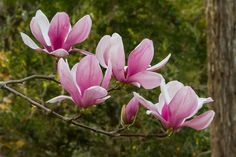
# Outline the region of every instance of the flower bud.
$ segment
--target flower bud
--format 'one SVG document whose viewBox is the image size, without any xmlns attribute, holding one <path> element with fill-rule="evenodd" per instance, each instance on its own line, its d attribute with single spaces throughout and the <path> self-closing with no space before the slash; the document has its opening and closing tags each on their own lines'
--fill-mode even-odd
<svg viewBox="0 0 236 157">
<path fill-rule="evenodd" d="M 124 125 L 129 125 L 133 123 L 135 119 L 136 115 L 138 111 L 139 106 L 139 102 L 135 99 L 137 98 L 132 98 L 127 105 L 123 105 L 121 112 L 121 124 Z"/>
</svg>

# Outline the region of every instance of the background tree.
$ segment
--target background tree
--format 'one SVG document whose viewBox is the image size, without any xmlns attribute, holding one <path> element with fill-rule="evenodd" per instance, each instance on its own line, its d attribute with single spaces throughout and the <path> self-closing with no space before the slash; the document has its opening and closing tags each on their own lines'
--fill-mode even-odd
<svg viewBox="0 0 236 157">
<path fill-rule="evenodd" d="M 228 0 L 223 1 L 213 0 L 207 0 L 207 25 L 208 29 L 207 33 L 208 61 L 208 70 L 209 80 L 208 84 L 209 90 L 209 94 L 214 98 L 215 102 L 212 107 L 216 111 L 216 115 L 211 130 L 212 157 L 231 157 L 235 156 L 236 152 L 236 28 L 236 1 Z"/>
</svg>

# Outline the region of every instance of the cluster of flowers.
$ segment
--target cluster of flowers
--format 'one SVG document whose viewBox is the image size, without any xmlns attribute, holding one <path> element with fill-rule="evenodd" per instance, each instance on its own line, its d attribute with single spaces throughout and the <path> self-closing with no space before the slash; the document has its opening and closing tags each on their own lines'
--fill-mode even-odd
<svg viewBox="0 0 236 157">
<path fill-rule="evenodd" d="M 23 33 L 20 33 L 25 44 L 37 51 L 41 51 L 60 58 L 58 64 L 57 68 L 60 82 L 62 87 L 68 92 L 70 96 L 61 95 L 48 101 L 49 103 L 53 103 L 67 99 L 71 99 L 78 107 L 85 108 L 103 102 L 110 97 L 107 90 L 112 76 L 118 81 L 147 89 L 152 89 L 160 86 L 161 90 L 158 103 L 154 104 L 141 96 L 137 93 L 133 93 L 133 97 L 122 109 L 121 117 L 123 125 L 131 125 L 134 121 L 140 104 L 147 109 L 147 113 L 152 115 L 159 120 L 166 129 L 171 129 L 176 130 L 185 126 L 200 130 L 208 127 L 213 119 L 215 112 L 211 110 L 197 116 L 193 117 L 205 103 L 213 102 L 212 98 L 199 98 L 192 88 L 188 86 L 184 86 L 181 82 L 175 81 L 171 81 L 166 84 L 162 75 L 155 72 L 164 66 L 168 62 L 170 55 L 159 63 L 153 66 L 150 65 L 154 55 L 154 51 L 153 42 L 148 39 L 144 39 L 128 56 L 127 67 L 125 61 L 125 55 L 124 48 L 121 36 L 116 33 L 111 35 L 106 35 L 102 37 L 97 46 L 95 55 L 83 50 L 73 48 L 74 45 L 82 42 L 87 39 L 91 29 L 92 22 L 89 14 L 83 17 L 71 28 L 69 17 L 65 12 L 60 12 L 55 15 L 50 22 L 42 12 L 38 10 L 30 23 L 30 27 L 31 31 L 34 36 L 42 46 L 43 48 L 39 47 L 30 37 Z M 87 55 L 70 69 L 67 61 L 62 58 L 68 55 L 73 51 L 78 51 Z M 104 76 L 100 66 L 106 69 Z"/>
</svg>

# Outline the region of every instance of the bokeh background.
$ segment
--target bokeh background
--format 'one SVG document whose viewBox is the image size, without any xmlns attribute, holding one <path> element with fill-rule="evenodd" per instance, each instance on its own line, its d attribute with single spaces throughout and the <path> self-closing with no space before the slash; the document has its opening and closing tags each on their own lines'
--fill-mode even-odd
<svg viewBox="0 0 236 157">
<path fill-rule="evenodd" d="M 88 13 L 93 20 L 92 30 L 88 39 L 77 47 L 94 53 L 97 44 L 102 36 L 106 34 L 119 33 L 123 38 L 126 55 L 144 38 L 153 39 L 155 50 L 153 64 L 161 60 L 171 52 L 172 56 L 169 62 L 160 72 L 168 80 L 178 80 L 193 87 L 200 96 L 207 96 L 206 31 L 205 24 L 204 1 L 197 0 L 85 0 L 10 0 L 0 0 L 0 80 L 16 79 L 35 74 L 55 74 L 56 59 L 45 54 L 36 52 L 24 45 L 20 36 L 20 32 L 30 34 L 29 22 L 39 8 L 51 19 L 56 12 L 64 11 L 68 13 L 73 24 L 83 16 Z M 200 132 L 186 128 L 169 138 L 162 140 L 154 138 L 112 138 L 90 132 L 68 124 L 42 112 L 33 107 L 28 102 L 0 89 L 0 154 L 7 157 L 85 157 L 89 156 L 104 157 L 118 157 L 122 156 L 137 157 L 149 156 L 154 157 L 203 157 L 210 156 L 209 129 Z M 44 104 L 65 116 L 72 116 L 81 113 L 83 117 L 79 120 L 86 124 L 109 130 L 115 129 L 119 124 L 121 107 L 129 101 L 132 96 L 132 91 L 138 92 L 145 97 L 155 102 L 159 93 L 159 89 L 145 90 L 130 86 L 125 86 L 122 90 L 111 93 L 112 97 L 104 104 L 84 110 L 80 110 L 68 101 L 58 104 Z M 36 100 L 43 103 L 49 99 L 64 92 L 61 88 L 52 82 L 40 81 L 32 81 L 14 87 Z M 158 122 L 153 118 L 145 114 L 145 110 L 141 107 L 134 125 L 128 129 L 132 132 L 156 133 L 159 129 Z M 80 60 L 81 55 L 74 53 L 67 58 L 71 66 Z"/>
</svg>

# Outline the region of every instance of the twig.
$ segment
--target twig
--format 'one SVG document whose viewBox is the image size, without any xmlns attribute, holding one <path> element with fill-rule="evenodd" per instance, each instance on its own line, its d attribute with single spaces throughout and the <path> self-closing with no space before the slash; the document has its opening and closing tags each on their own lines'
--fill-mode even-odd
<svg viewBox="0 0 236 157">
<path fill-rule="evenodd" d="M 115 131 L 107 131 L 91 127 L 84 124 L 80 123 L 76 121 L 78 119 L 70 118 L 66 117 L 54 111 L 40 103 L 39 103 L 23 94 L 20 92 L 6 85 L 10 84 L 21 83 L 33 79 L 42 79 L 51 80 L 57 83 L 59 82 L 55 80 L 54 80 L 52 76 L 34 75 L 18 80 L 11 80 L 3 82 L 0 82 L 0 88 L 1 88 L 5 89 L 14 94 L 22 98 L 31 103 L 31 105 L 32 105 L 42 110 L 47 112 L 47 113 L 52 115 L 64 121 L 79 127 L 85 129 L 89 130 L 93 132 L 97 133 L 111 137 L 141 137 L 145 138 L 149 137 L 164 138 L 169 136 L 170 135 L 169 133 L 157 134 L 152 134 L 134 133 L 136 134 L 130 133 L 121 133 L 126 127 L 121 128 Z"/>
<path fill-rule="evenodd" d="M 34 79 L 39 79 L 50 80 L 54 82 L 59 84 L 60 82 L 54 79 L 54 75 L 44 76 L 46 75 L 32 75 L 27 77 L 26 77 L 22 79 L 16 80 L 12 80 L 4 81 L 0 82 L 0 89 L 1 87 L 1 86 L 9 84 L 14 84 L 21 83 Z"/>
</svg>

